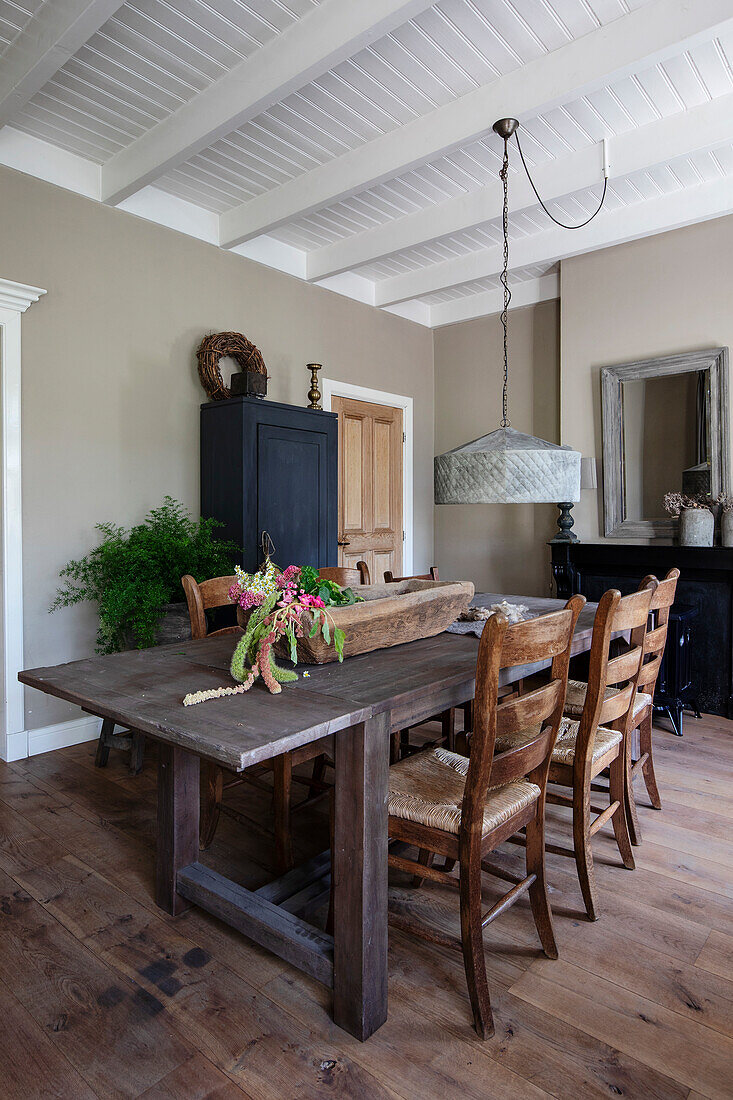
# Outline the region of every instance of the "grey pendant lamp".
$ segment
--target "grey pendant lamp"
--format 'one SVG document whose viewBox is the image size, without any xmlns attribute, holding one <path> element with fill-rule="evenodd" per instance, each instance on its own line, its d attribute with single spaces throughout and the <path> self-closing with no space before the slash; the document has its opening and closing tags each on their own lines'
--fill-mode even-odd
<svg viewBox="0 0 733 1100">
<path fill-rule="evenodd" d="M 580 500 L 580 472 L 581 454 L 566 446 L 561 446 L 517 431 L 511 427 L 508 415 L 508 311 L 511 295 L 508 284 L 508 142 L 519 126 L 516 119 L 503 119 L 494 124 L 493 129 L 504 141 L 503 163 L 500 175 L 503 186 L 503 222 L 504 262 L 501 280 L 504 291 L 504 307 L 502 312 L 504 369 L 502 419 L 497 430 L 438 456 L 434 459 L 435 502 L 439 504 L 574 502 Z"/>
</svg>

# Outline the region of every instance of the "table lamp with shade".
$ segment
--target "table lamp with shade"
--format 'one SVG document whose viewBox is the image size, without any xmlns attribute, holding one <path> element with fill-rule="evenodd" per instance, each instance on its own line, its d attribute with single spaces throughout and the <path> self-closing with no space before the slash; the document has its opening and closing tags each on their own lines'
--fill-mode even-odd
<svg viewBox="0 0 733 1100">
<path fill-rule="evenodd" d="M 579 541 L 577 535 L 572 532 L 574 522 L 571 512 L 574 501 L 557 502 L 560 514 L 557 520 L 558 531 L 550 543 L 558 543 Z M 580 461 L 580 490 L 597 489 L 596 461 L 595 457 L 582 457 Z"/>
</svg>

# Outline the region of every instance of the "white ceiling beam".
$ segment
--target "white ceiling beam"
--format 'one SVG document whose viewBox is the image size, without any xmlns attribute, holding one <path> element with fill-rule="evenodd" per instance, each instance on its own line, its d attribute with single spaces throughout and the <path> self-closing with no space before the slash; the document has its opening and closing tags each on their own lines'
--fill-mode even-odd
<svg viewBox="0 0 733 1100">
<path fill-rule="evenodd" d="M 225 135 L 243 126 L 269 108 L 431 6 L 432 0 L 326 0 L 320 5 L 237 65 L 212 85 L 117 154 L 105 164 L 102 173 L 103 201 L 114 205 L 187 160 Z"/>
<path fill-rule="evenodd" d="M 392 220 L 373 229 L 309 252 L 307 260 L 308 279 L 315 280 L 373 263 L 405 250 L 427 244 L 447 236 L 472 229 L 502 216 L 502 190 L 497 176 L 496 181 L 473 192 L 455 197 L 407 216 Z M 733 138 L 733 97 L 731 93 L 676 115 L 658 120 L 610 140 L 610 170 L 612 179 L 670 162 L 676 158 L 727 143 Z M 602 178 L 602 147 L 598 143 L 539 166 L 532 172 L 539 191 L 545 201 L 560 199 L 578 191 L 600 185 Z M 511 147 L 519 172 L 510 178 L 510 202 L 513 213 L 536 205 L 536 198 L 521 166 L 516 148 Z"/>
<path fill-rule="evenodd" d="M 730 142 L 733 136 L 733 93 L 687 111 L 653 123 L 615 138 L 611 147 L 611 182 Z M 406 300 L 499 273 L 502 257 L 501 247 L 494 247 L 478 251 L 382 281 L 383 304 Z M 545 200 L 564 198 L 599 183 L 600 167 L 598 147 L 594 146 L 538 168 L 534 175 L 540 193 Z M 552 223 L 540 209 L 524 172 L 520 169 L 521 175 L 510 182 L 510 211 L 531 209 L 551 228 Z M 518 266 L 515 260 L 518 243 L 511 245 L 512 267 Z M 492 208 L 498 203 L 497 217 L 501 212 L 501 195 L 492 199 Z M 434 221 L 443 228 L 445 224 L 437 207 Z M 599 224 L 606 220 L 607 214 L 603 211 L 598 217 Z"/>
<path fill-rule="evenodd" d="M 430 306 L 430 327 L 434 328 L 500 313 L 503 308 L 503 290 L 501 288 L 475 294 L 459 299 L 442 303 L 436 303 Z M 558 274 L 549 274 L 536 279 L 528 280 L 512 287 L 511 310 L 558 298 L 560 294 L 560 282 Z"/>
<path fill-rule="evenodd" d="M 656 0 L 503 76 L 403 126 L 397 128 L 221 215 L 221 246 L 229 247 L 352 195 L 427 162 L 485 135 L 496 118 L 511 115 L 521 120 L 605 85 L 610 81 L 673 56 L 728 27 L 733 28 L 732 0 Z"/>
<path fill-rule="evenodd" d="M 42 4 L 38 11 L 2 55 L 0 62 L 0 125 L 7 123 L 32 97 L 93 35 L 122 5 L 122 0 L 55 0 Z"/>
<path fill-rule="evenodd" d="M 574 256 L 733 213 L 733 176 L 727 175 L 711 182 L 690 187 L 601 214 L 587 226 L 572 232 L 553 226 L 547 231 L 511 242 L 510 250 L 511 270 L 542 264 L 551 264 Z M 375 304 L 379 306 L 392 305 L 480 279 L 494 277 L 502 270 L 503 248 L 498 246 L 376 283 Z"/>
</svg>

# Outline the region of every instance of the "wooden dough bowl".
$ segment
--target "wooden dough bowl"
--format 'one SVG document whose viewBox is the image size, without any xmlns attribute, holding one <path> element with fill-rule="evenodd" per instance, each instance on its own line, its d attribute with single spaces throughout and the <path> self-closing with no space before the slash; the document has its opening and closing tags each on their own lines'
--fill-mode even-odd
<svg viewBox="0 0 733 1100">
<path fill-rule="evenodd" d="M 341 608 L 329 608 L 333 623 L 345 632 L 344 656 L 349 657 L 440 634 L 467 608 L 474 593 L 474 583 L 466 581 L 453 582 L 405 580 L 396 582 L 354 587 L 354 591 L 364 598 L 364 602 Z M 338 660 L 332 643 L 327 646 L 320 631 L 315 637 L 298 639 L 298 664 L 323 664 Z M 278 656 L 287 658 L 290 654 L 287 643 L 279 642 L 274 649 Z M 312 617 L 304 612 L 302 622 L 307 636 L 312 626 Z M 239 625 L 246 625 L 247 614 L 238 610 Z"/>
</svg>

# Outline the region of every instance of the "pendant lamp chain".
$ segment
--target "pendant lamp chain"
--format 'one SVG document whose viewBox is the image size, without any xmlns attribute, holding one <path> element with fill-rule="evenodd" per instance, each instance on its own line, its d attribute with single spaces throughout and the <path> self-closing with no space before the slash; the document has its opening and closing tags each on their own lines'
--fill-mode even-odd
<svg viewBox="0 0 733 1100">
<path fill-rule="evenodd" d="M 508 312 L 511 296 L 508 284 L 509 243 L 508 234 L 508 169 L 509 165 L 508 148 L 508 138 L 505 136 L 503 161 L 500 176 L 503 186 L 503 211 L 502 216 L 503 238 L 503 269 L 500 279 L 504 293 L 504 304 L 500 319 L 503 329 L 503 357 L 504 361 L 502 414 L 501 427 L 506 428 L 510 426 L 510 420 L 508 416 Z"/>
</svg>

